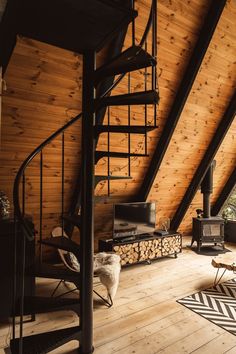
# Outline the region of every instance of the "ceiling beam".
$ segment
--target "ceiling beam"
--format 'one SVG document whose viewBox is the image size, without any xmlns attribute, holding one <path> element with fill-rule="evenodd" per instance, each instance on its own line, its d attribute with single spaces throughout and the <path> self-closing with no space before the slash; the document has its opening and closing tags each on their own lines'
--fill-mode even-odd
<svg viewBox="0 0 236 354">
<path fill-rule="evenodd" d="M 218 215 L 221 209 L 226 201 L 227 200 L 236 184 L 236 167 L 235 167 L 228 180 L 224 186 L 220 194 L 214 204 L 211 211 L 211 214 L 214 216 Z"/>
<path fill-rule="evenodd" d="M 168 147 L 172 136 L 174 132 L 190 92 L 196 76 L 199 70 L 205 54 L 207 50 L 227 0 L 213 0 L 204 21 L 204 23 L 186 70 L 180 85 L 162 133 L 155 150 L 150 164 L 138 194 L 135 198 L 139 201 L 143 201 L 147 199 L 156 176 Z"/>
<path fill-rule="evenodd" d="M 236 91 L 235 91 L 228 106 L 218 127 L 208 147 L 200 164 L 197 169 L 191 182 L 171 222 L 171 229 L 177 230 L 199 187 L 201 182 L 205 175 L 209 166 L 213 160 L 220 146 L 232 123 L 236 114 Z"/>
</svg>

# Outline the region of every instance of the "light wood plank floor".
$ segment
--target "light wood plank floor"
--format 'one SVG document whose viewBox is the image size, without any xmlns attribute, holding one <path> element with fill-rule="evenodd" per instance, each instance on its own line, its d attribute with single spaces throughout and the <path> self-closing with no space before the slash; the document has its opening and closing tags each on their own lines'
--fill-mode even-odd
<svg viewBox="0 0 236 354">
<path fill-rule="evenodd" d="M 176 258 L 165 258 L 153 261 L 151 265 L 143 264 L 133 266 L 122 269 L 119 288 L 113 308 L 107 309 L 95 296 L 94 301 L 95 308 L 94 313 L 94 338 L 95 354 L 154 354 L 158 353 L 165 354 L 178 354 L 186 353 L 203 354 L 207 353 L 221 354 L 225 353 L 230 354 L 236 353 L 236 337 L 177 303 L 176 300 L 210 286 L 214 280 L 215 270 L 211 265 L 211 257 L 198 255 L 186 247 L 190 242 L 190 238 L 184 238 L 183 252 Z M 78 324 L 78 319 L 72 312 L 57 312 L 48 314 L 38 315 L 35 322 L 25 325 L 25 334 L 31 334 L 64 327 Z M 11 333 L 10 325 L 0 324 L 0 354 L 4 353 L 3 348 L 8 345 Z M 55 286 L 57 282 L 40 279 L 38 283 L 38 291 L 42 294 L 50 293 Z M 77 342 L 71 342 L 51 353 L 55 354 L 76 354 Z M 234 278 L 233 272 L 228 272 L 224 280 Z M 230 249 L 236 253 L 236 245 L 225 245 Z M 101 285 L 95 284 L 97 290 L 102 291 Z"/>
</svg>

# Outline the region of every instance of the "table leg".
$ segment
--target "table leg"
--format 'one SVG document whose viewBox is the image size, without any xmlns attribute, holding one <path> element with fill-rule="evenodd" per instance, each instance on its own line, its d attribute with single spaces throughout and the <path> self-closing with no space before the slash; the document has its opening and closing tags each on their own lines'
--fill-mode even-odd
<svg viewBox="0 0 236 354">
<path fill-rule="evenodd" d="M 219 284 L 219 283 L 226 271 L 226 268 L 224 269 L 220 277 L 219 278 L 218 277 L 220 267 L 219 269 L 218 267 L 214 281 L 213 287 L 214 286 L 215 286 Z M 218 278 L 218 280 L 216 279 Z"/>
</svg>

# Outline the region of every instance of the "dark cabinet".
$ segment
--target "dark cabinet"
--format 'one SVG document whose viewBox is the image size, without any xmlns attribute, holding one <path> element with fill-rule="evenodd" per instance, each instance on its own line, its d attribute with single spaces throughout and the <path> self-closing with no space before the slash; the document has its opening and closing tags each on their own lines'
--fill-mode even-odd
<svg viewBox="0 0 236 354">
<path fill-rule="evenodd" d="M 13 307 L 14 274 L 16 274 L 16 299 L 19 299 L 22 280 L 22 255 L 23 235 L 17 224 L 16 226 L 17 231 L 16 236 L 17 236 L 16 259 L 16 267 L 14 267 L 14 249 L 15 227 L 14 221 L 10 219 L 0 220 L 0 280 L 1 284 L 0 295 L 0 322 L 11 316 Z M 35 288 L 35 279 L 28 271 L 28 270 L 33 268 L 35 253 L 34 241 L 30 241 L 26 240 L 26 267 L 27 271 L 24 275 L 25 285 L 25 295 L 30 296 L 34 294 Z M 33 224 L 29 221 L 29 225 L 33 228 Z"/>
</svg>

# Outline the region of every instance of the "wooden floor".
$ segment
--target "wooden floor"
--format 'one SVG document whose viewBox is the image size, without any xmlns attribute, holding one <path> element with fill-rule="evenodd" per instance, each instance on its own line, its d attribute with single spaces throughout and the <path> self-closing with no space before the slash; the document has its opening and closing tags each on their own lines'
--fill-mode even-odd
<svg viewBox="0 0 236 354">
<path fill-rule="evenodd" d="M 111 309 L 108 309 L 95 298 L 94 325 L 94 338 L 95 354 L 153 354 L 157 353 L 166 354 L 190 353 L 199 354 L 220 354 L 224 353 L 231 354 L 236 353 L 236 337 L 177 303 L 176 300 L 210 286 L 214 280 L 215 270 L 211 265 L 211 257 L 198 255 L 186 247 L 189 243 L 189 239 L 185 239 L 182 253 L 177 259 L 167 258 L 153 261 L 151 265 L 143 264 L 126 268 L 121 271 L 120 284 L 114 305 Z M 77 324 L 78 318 L 71 312 L 58 312 L 48 314 L 38 315 L 35 324 L 30 323 L 25 326 L 25 333 L 30 334 L 59 328 Z M 7 325 L 0 325 L 0 353 L 4 353 L 3 348 L 8 345 L 12 329 Z M 45 293 L 52 290 L 55 286 L 55 281 L 39 280 L 38 285 L 39 293 Z M 75 354 L 77 342 L 72 342 L 51 353 L 58 354 Z M 229 279 L 234 277 L 233 273 L 228 272 L 224 279 Z M 232 251 L 236 252 L 236 245 L 226 245 Z M 102 291 L 97 284 L 96 289 Z"/>
</svg>

